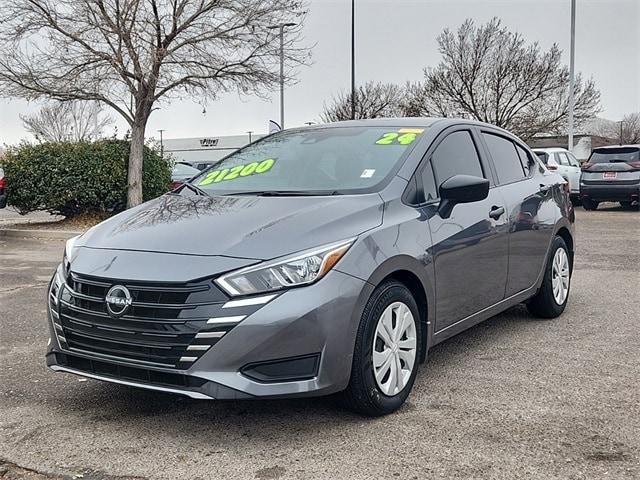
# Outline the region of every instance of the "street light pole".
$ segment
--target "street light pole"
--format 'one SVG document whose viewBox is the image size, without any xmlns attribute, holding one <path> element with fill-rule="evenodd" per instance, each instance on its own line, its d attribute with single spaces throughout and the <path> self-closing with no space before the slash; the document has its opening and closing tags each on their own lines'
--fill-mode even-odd
<svg viewBox="0 0 640 480">
<path fill-rule="evenodd" d="M 573 151 L 574 109 L 574 74 L 575 52 L 575 16 L 576 2 L 575 0 L 571 0 L 571 27 L 570 29 L 571 33 L 570 56 L 569 102 L 568 109 L 568 150 Z"/>
<path fill-rule="evenodd" d="M 163 153 L 164 153 L 163 144 L 163 132 L 166 130 L 164 129 L 159 129 L 158 131 L 160 134 L 160 139 L 161 147 L 160 152 L 162 160 L 164 158 Z"/>
<path fill-rule="evenodd" d="M 268 27 L 270 29 L 279 29 L 280 45 L 280 128 L 283 129 L 285 128 L 284 121 L 284 28 L 287 27 L 294 26 L 297 24 L 288 22 L 290 23 L 284 23 Z"/>
<path fill-rule="evenodd" d="M 351 14 L 351 119 L 355 120 L 356 100 L 355 77 L 355 0 L 352 0 L 351 5 L 352 9 Z"/>
</svg>

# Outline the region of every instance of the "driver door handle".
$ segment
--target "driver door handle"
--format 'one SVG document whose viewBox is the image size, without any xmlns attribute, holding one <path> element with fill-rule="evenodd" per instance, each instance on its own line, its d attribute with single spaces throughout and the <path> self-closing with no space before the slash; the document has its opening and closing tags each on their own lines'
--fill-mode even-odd
<svg viewBox="0 0 640 480">
<path fill-rule="evenodd" d="M 503 206 L 492 206 L 491 210 L 489 214 L 491 218 L 496 220 L 505 213 L 505 210 Z"/>
</svg>

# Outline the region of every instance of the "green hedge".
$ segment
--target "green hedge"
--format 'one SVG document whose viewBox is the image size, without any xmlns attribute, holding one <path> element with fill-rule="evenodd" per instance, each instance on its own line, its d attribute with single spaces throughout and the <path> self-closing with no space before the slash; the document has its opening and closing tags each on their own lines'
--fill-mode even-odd
<svg viewBox="0 0 640 480">
<path fill-rule="evenodd" d="M 22 214 L 38 210 L 68 217 L 90 214 L 116 213 L 125 209 L 128 161 L 130 141 L 110 139 L 92 143 L 82 142 L 78 143 L 62 142 L 33 145 L 25 144 L 10 148 L 3 156 L 2 163 L 5 172 L 8 202 Z M 145 201 L 156 197 L 168 191 L 170 187 L 171 167 L 167 159 L 163 159 L 152 149 L 145 146 L 143 168 L 143 197 Z"/>
</svg>

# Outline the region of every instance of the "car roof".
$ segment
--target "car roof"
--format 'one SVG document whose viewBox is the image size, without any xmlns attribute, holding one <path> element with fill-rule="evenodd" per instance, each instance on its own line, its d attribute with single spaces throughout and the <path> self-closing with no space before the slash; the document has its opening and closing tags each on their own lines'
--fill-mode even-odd
<svg viewBox="0 0 640 480">
<path fill-rule="evenodd" d="M 418 127 L 428 128 L 437 126 L 438 130 L 441 131 L 451 126 L 467 125 L 472 126 L 477 126 L 484 129 L 490 129 L 494 131 L 502 133 L 523 142 L 519 137 L 512 132 L 508 130 L 489 123 L 471 119 L 461 118 L 427 117 L 395 117 L 391 118 L 379 118 L 351 120 L 325 123 L 286 129 L 290 131 L 302 131 L 317 130 L 344 127 L 384 127 L 389 128 Z"/>
<path fill-rule="evenodd" d="M 571 153 L 567 149 L 559 147 L 548 147 L 540 148 L 536 147 L 531 149 L 535 152 L 545 152 L 549 153 L 558 152 L 567 152 Z"/>
<path fill-rule="evenodd" d="M 592 150 L 606 150 L 610 149 L 631 148 L 636 148 L 640 149 L 640 144 L 627 144 L 623 145 L 609 145 L 597 147 Z"/>
</svg>

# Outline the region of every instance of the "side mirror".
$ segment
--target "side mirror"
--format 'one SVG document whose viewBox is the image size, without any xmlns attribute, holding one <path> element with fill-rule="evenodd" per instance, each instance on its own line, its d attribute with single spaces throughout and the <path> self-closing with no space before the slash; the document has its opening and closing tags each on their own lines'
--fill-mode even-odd
<svg viewBox="0 0 640 480">
<path fill-rule="evenodd" d="M 455 205 L 459 203 L 469 203 L 479 201 L 488 197 L 489 187 L 489 181 L 484 178 L 467 175 L 456 175 L 444 181 L 439 188 L 439 195 L 441 199 L 437 212 L 443 218 L 449 218 Z"/>
</svg>

